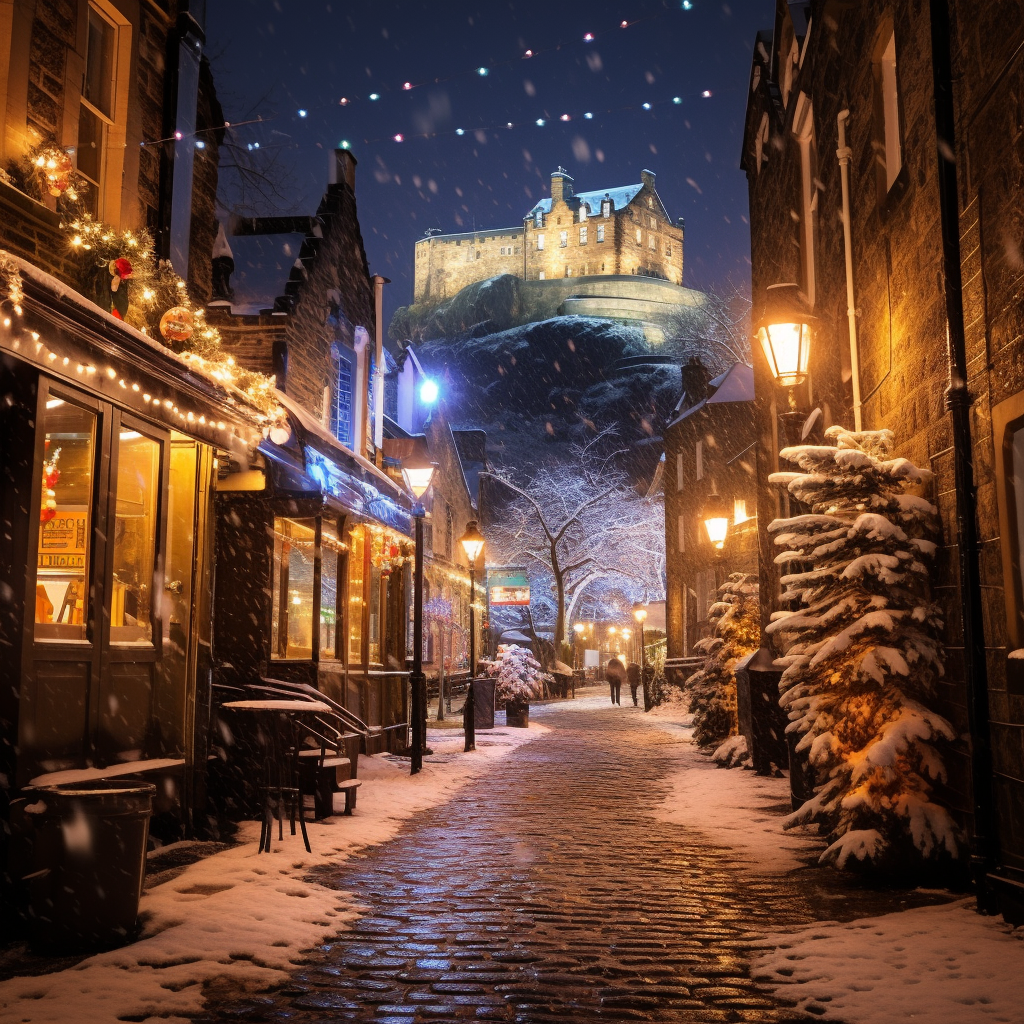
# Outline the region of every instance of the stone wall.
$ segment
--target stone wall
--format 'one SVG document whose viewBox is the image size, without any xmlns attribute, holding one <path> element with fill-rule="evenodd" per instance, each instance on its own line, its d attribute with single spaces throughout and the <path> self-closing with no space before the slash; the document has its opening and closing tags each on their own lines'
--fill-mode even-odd
<svg viewBox="0 0 1024 1024">
<path fill-rule="evenodd" d="M 503 274 L 523 275 L 522 227 L 448 235 L 436 235 L 419 240 L 415 245 L 414 286 L 414 302 L 436 303 L 451 298 L 467 285 Z"/>
</svg>

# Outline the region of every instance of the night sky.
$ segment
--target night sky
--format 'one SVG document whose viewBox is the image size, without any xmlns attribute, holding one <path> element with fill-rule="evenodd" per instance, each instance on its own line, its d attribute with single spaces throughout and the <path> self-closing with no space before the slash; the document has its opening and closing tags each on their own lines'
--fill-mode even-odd
<svg viewBox="0 0 1024 1024">
<path fill-rule="evenodd" d="M 550 172 L 560 164 L 569 170 L 580 192 L 639 182 L 641 168 L 652 169 L 670 216 L 686 219 L 685 284 L 696 288 L 734 283 L 746 288 L 749 262 L 746 180 L 738 168 L 749 65 L 755 32 L 773 21 L 772 0 L 693 0 L 691 10 L 655 0 L 589 3 L 522 0 L 506 3 L 312 0 L 212 0 L 208 7 L 207 49 L 226 119 L 235 123 L 259 116 L 263 121 L 232 129 L 246 159 L 269 161 L 282 196 L 274 207 L 257 197 L 259 213 L 313 212 L 325 186 L 329 151 L 346 139 L 358 160 L 356 198 L 371 271 L 390 278 L 385 315 L 411 300 L 413 245 L 431 227 L 447 232 L 517 225 L 534 202 L 548 194 Z M 226 203 L 238 199 L 227 175 Z"/>
</svg>

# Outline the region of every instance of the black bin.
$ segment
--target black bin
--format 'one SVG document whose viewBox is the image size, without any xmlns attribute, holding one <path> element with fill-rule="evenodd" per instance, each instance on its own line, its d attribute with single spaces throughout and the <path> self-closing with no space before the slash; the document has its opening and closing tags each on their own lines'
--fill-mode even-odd
<svg viewBox="0 0 1024 1024">
<path fill-rule="evenodd" d="M 481 677 L 474 679 L 471 683 L 473 690 L 474 726 L 475 730 L 489 730 L 494 728 L 495 700 L 495 688 L 496 680 L 491 677 Z"/>
<path fill-rule="evenodd" d="M 33 870 L 27 879 L 29 886 L 29 928 L 34 947 L 71 951 L 110 948 L 134 939 L 145 868 L 149 825 L 155 788 L 152 784 L 114 779 L 41 786 L 29 792 L 26 815 L 33 825 Z"/>
</svg>

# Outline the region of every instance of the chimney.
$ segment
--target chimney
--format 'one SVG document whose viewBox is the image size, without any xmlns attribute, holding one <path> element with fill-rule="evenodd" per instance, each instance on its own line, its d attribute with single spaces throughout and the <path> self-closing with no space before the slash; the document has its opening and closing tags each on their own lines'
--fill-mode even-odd
<svg viewBox="0 0 1024 1024">
<path fill-rule="evenodd" d="M 685 407 L 689 409 L 708 397 L 708 385 L 710 378 L 709 372 L 697 356 L 691 356 L 686 364 L 681 367 L 682 385 L 685 398 Z"/>
<path fill-rule="evenodd" d="M 573 180 L 568 174 L 565 168 L 559 166 L 556 171 L 551 174 L 551 193 L 552 203 L 560 201 L 566 201 L 574 195 Z"/>
<path fill-rule="evenodd" d="M 343 148 L 337 148 L 329 158 L 328 179 L 329 184 L 335 184 L 346 183 L 354 194 L 355 186 L 355 168 L 357 163 L 356 159 L 350 150 Z"/>
</svg>

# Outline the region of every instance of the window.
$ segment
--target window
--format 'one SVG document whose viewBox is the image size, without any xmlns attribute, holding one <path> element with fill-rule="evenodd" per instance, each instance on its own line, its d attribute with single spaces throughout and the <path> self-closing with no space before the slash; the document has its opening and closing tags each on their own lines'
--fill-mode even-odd
<svg viewBox="0 0 1024 1024">
<path fill-rule="evenodd" d="M 534 226 L 537 228 L 542 228 L 544 225 L 544 215 L 542 210 L 536 210 L 534 216 Z M 544 246 L 538 246 L 542 248 Z"/>
<path fill-rule="evenodd" d="M 559 233 L 559 241 L 560 247 L 567 247 L 568 241 L 568 233 L 565 229 Z"/>
<path fill-rule="evenodd" d="M 666 243 L 665 249 L 665 253 L 666 257 L 672 257 L 672 248 L 670 243 Z"/>
<path fill-rule="evenodd" d="M 567 279 L 568 278 L 572 276 L 572 272 L 571 267 L 567 266 L 566 265 L 564 275 Z"/>
<path fill-rule="evenodd" d="M 445 510 L 445 534 L 444 557 L 450 561 L 452 560 L 454 547 L 454 534 L 455 532 L 453 511 L 450 505 L 446 505 Z"/>
<path fill-rule="evenodd" d="M 586 221 L 588 216 L 588 209 L 586 203 L 581 202 L 579 209 L 579 221 L 582 222 Z"/>
<path fill-rule="evenodd" d="M 890 32 L 876 66 L 876 80 L 880 93 L 880 102 L 876 106 L 881 122 L 879 134 L 884 162 L 885 190 L 891 189 L 902 167 L 902 139 L 899 89 L 894 32 Z"/>
<path fill-rule="evenodd" d="M 272 582 L 273 609 L 272 614 L 271 659 L 311 659 L 313 643 L 315 519 L 292 519 L 275 517 Z"/>
<path fill-rule="evenodd" d="M 647 204 L 649 208 L 653 208 L 654 204 L 654 202 L 653 197 L 649 196 L 647 198 Z"/>
<path fill-rule="evenodd" d="M 363 637 L 363 612 L 365 605 L 364 587 L 366 550 L 365 539 L 365 527 L 356 525 L 349 534 L 349 552 L 347 562 L 347 609 L 348 663 L 357 665 L 363 663 L 362 641 Z"/>
<path fill-rule="evenodd" d="M 326 520 L 322 523 L 321 534 L 321 577 L 319 649 L 321 659 L 332 659 L 339 658 L 342 652 L 338 649 L 339 624 L 341 610 L 338 599 L 338 574 L 339 560 L 344 549 L 338 537 L 337 524 Z"/>
<path fill-rule="evenodd" d="M 685 552 L 685 520 L 684 516 L 680 514 L 677 518 L 677 551 L 680 555 Z"/>
<path fill-rule="evenodd" d="M 536 246 L 537 250 L 544 250 L 545 246 L 545 238 L 544 234 L 539 234 L 537 237 L 537 241 Z"/>
<path fill-rule="evenodd" d="M 642 229 L 638 227 L 635 230 L 636 240 L 637 244 L 642 244 Z"/>
<path fill-rule="evenodd" d="M 695 477 L 698 481 L 703 478 L 703 464 L 702 441 L 697 441 L 695 447 Z"/>
<path fill-rule="evenodd" d="M 543 280 L 546 278 L 545 271 L 541 270 L 538 274 L 538 280 Z"/>
<path fill-rule="evenodd" d="M 677 453 L 676 461 L 677 481 L 677 492 L 682 492 L 684 485 L 684 465 L 682 452 Z"/>
<path fill-rule="evenodd" d="M 116 512 L 113 541 L 113 576 L 110 621 L 111 643 L 152 644 L 153 583 L 156 554 L 161 443 L 123 425 L 119 431 L 116 480 Z"/>
<path fill-rule="evenodd" d="M 96 414 L 50 393 L 43 418 L 44 442 L 35 599 L 36 640 L 85 640 L 89 613 L 89 564 L 92 517 L 97 418 Z"/>
<path fill-rule="evenodd" d="M 648 241 L 649 249 L 656 250 L 657 244 L 657 240 L 655 235 L 652 232 L 648 237 Z"/>
<path fill-rule="evenodd" d="M 604 242 L 605 238 L 605 225 L 599 224 L 596 231 L 596 241 L 599 243 Z"/>
<path fill-rule="evenodd" d="M 746 499 L 735 498 L 734 501 L 734 524 L 738 525 L 746 521 L 751 518 L 747 513 L 746 504 Z"/>
<path fill-rule="evenodd" d="M 332 353 L 336 353 L 338 365 L 332 415 L 331 429 L 335 436 L 345 445 L 353 445 L 353 420 L 352 416 L 353 394 L 353 353 L 342 343 L 337 343 L 332 349 Z"/>
<path fill-rule="evenodd" d="M 588 230 L 587 226 L 581 226 L 579 229 L 579 244 L 582 245 L 587 244 L 588 238 Z"/>
<path fill-rule="evenodd" d="M 649 219 L 649 225 L 652 230 L 655 230 L 657 227 L 657 222 L 655 217 L 651 216 Z"/>
<path fill-rule="evenodd" d="M 478 261 L 481 257 L 481 251 L 477 249 L 475 256 L 475 257 Z"/>
<path fill-rule="evenodd" d="M 602 211 L 602 216 L 606 218 L 610 217 L 611 211 L 611 205 L 612 205 L 610 200 L 604 200 L 601 205 Z"/>
</svg>

